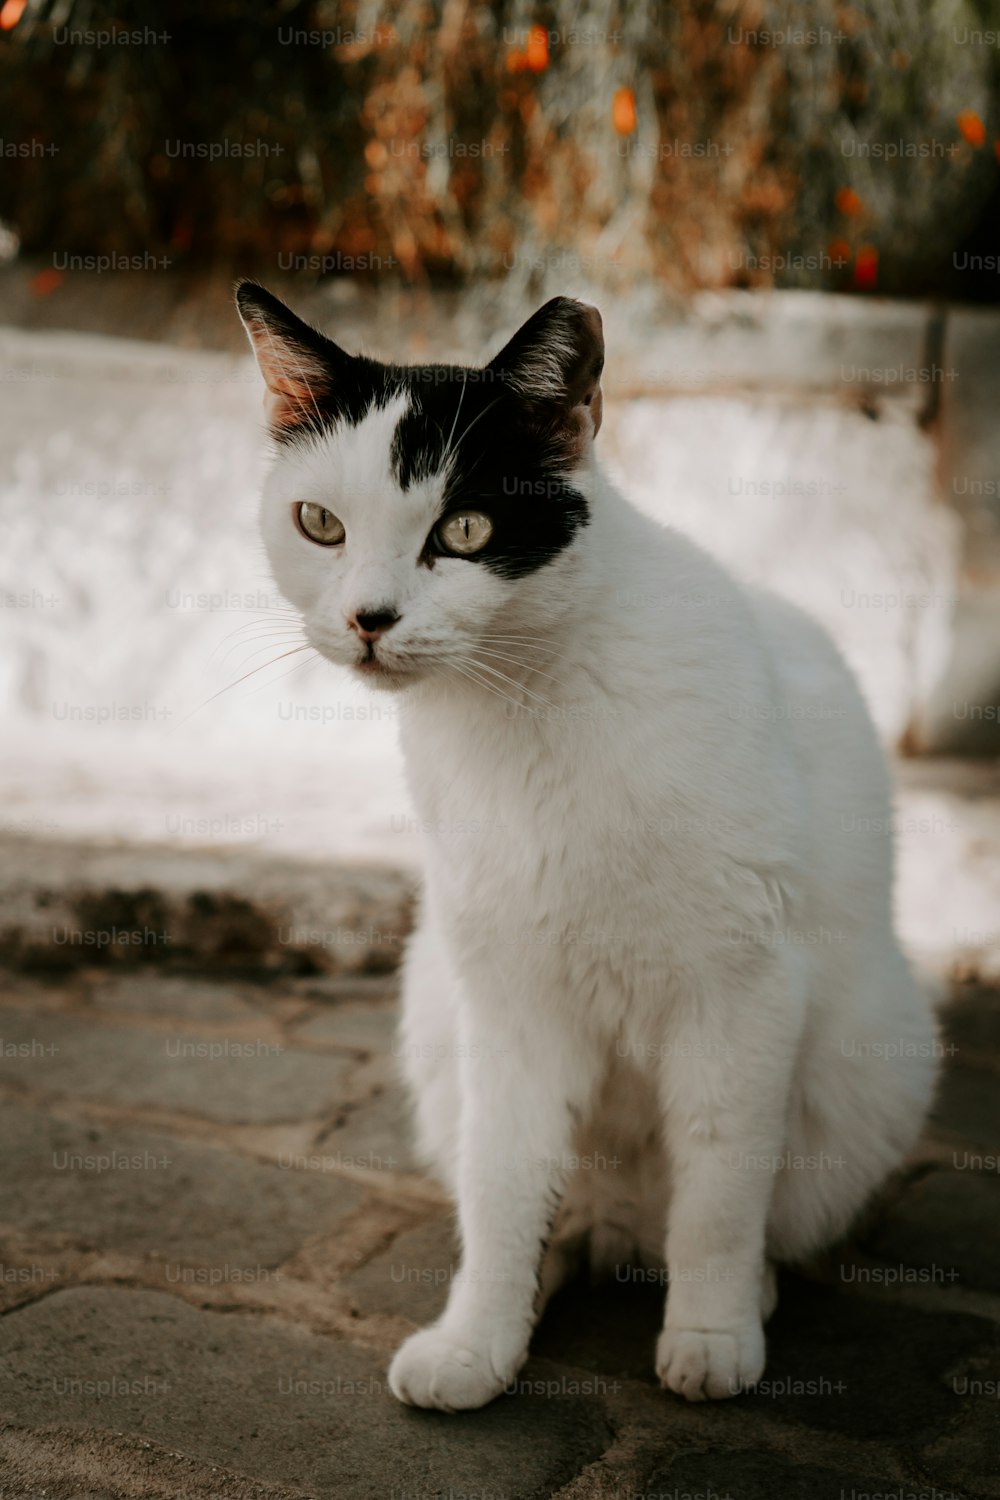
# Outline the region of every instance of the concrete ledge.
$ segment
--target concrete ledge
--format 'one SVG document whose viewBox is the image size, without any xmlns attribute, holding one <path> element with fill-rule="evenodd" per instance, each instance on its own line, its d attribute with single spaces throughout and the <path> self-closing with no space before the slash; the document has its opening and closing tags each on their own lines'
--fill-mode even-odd
<svg viewBox="0 0 1000 1500">
<path fill-rule="evenodd" d="M 793 394 L 800 397 L 826 396 L 868 403 L 886 397 L 908 401 L 919 414 L 939 385 L 929 353 L 935 327 L 932 309 L 927 304 L 852 297 L 820 292 L 791 291 L 768 294 L 735 291 L 699 294 L 691 299 L 684 321 L 665 326 L 638 322 L 632 309 L 609 308 L 606 322 L 609 357 L 608 387 L 619 397 L 679 390 L 691 393 L 729 392 Z"/>
<path fill-rule="evenodd" d="M 608 417 L 601 444 L 627 494 L 667 524 L 679 525 L 746 575 L 789 594 L 820 615 L 858 671 L 886 743 L 924 752 L 992 754 L 1000 745 L 1000 454 L 994 417 L 1000 397 L 994 356 L 1000 313 L 803 291 L 701 294 L 680 313 L 651 291 L 605 301 Z M 170 325 L 188 348 L 48 329 L 45 308 L 35 309 L 36 330 L 0 329 L 0 367 L 12 440 L 0 458 L 0 499 L 12 527 L 4 577 L 11 664 L 3 687 L 9 722 L 36 734 L 78 714 L 118 713 L 117 738 L 127 744 L 139 717 L 175 734 L 194 712 L 196 728 L 288 746 L 299 730 L 280 713 L 318 708 L 308 663 L 281 688 L 283 702 L 214 694 L 245 668 L 265 666 L 250 626 L 288 623 L 262 565 L 252 515 L 260 474 L 258 381 L 230 305 L 229 286 L 174 288 L 187 310 L 202 306 L 204 329 Z M 530 309 L 503 283 L 474 297 L 358 288 L 344 281 L 310 288 L 278 277 L 274 287 L 347 346 L 410 359 L 486 358 Z M 378 727 L 338 722 L 337 756 L 349 744 L 364 763 Z M 136 315 L 103 326 L 150 335 Z M 338 689 L 344 716 L 354 710 L 352 693 Z M 568 283 L 563 290 L 593 298 L 595 288 Z"/>
<path fill-rule="evenodd" d="M 930 304 L 802 290 L 759 292 L 733 290 L 698 293 L 680 308 L 657 287 L 613 295 L 570 272 L 556 291 L 594 302 L 602 309 L 608 353 L 605 387 L 619 397 L 673 391 L 732 391 L 848 395 L 866 391 L 895 396 L 925 394 L 932 382 L 920 376 L 931 346 L 936 314 Z M 71 300 L 63 299 L 59 328 L 46 326 L 55 311 L 21 290 L 28 274 L 21 265 L 0 271 L 0 283 L 14 328 L 4 330 L 0 347 L 6 369 L 28 368 L 38 351 L 69 361 L 87 348 L 78 335 L 113 329 L 120 335 L 123 364 L 131 358 L 126 340 L 176 340 L 185 352 L 152 342 L 143 363 L 146 378 L 185 382 L 183 369 L 192 349 L 217 349 L 238 357 L 249 383 L 257 382 L 232 303 L 231 283 L 174 287 L 174 301 L 150 320 L 148 306 L 134 306 L 114 276 L 74 276 Z M 487 359 L 548 295 L 525 296 L 510 283 L 491 283 L 470 294 L 358 285 L 343 279 L 312 286 L 278 272 L 266 278 L 269 288 L 348 349 L 415 361 Z M 183 373 L 172 378 L 171 363 Z"/>
<path fill-rule="evenodd" d="M 139 847 L 104 848 L 65 842 L 23 840 L 5 840 L 0 851 L 0 960 L 26 968 L 71 968 L 82 964 L 127 965 L 150 962 L 201 971 L 252 972 L 258 976 L 304 973 L 352 974 L 385 972 L 396 968 L 411 921 L 414 887 L 409 877 L 386 867 L 311 864 L 238 850 L 195 852 Z"/>
<path fill-rule="evenodd" d="M 1000 311 L 960 309 L 949 313 L 945 328 L 943 362 L 956 376 L 943 388 L 940 429 L 940 489 L 945 502 L 959 520 L 962 542 L 948 655 L 917 725 L 916 748 L 937 753 L 985 755 L 1000 749 L 1000 422 L 1000 369 L 996 358 L 1000 340 Z"/>
<path fill-rule="evenodd" d="M 330 830 L 318 815 L 311 844 L 300 850 L 289 847 L 286 834 L 271 834 L 265 844 L 198 849 L 145 842 L 137 832 L 113 845 L 88 838 L 0 837 L 0 961 L 40 969 L 70 969 L 83 965 L 122 967 L 154 963 L 176 971 L 253 976 L 385 974 L 397 968 L 412 924 L 418 878 L 414 870 L 415 845 L 401 833 L 382 856 L 330 862 L 323 854 L 331 845 Z M 892 828 L 898 852 L 897 928 L 913 961 L 937 977 L 1000 984 L 1000 776 L 993 761 L 909 759 L 894 763 L 896 789 Z M 62 824 L 60 800 L 76 796 L 74 786 L 50 787 L 49 813 Z"/>
</svg>

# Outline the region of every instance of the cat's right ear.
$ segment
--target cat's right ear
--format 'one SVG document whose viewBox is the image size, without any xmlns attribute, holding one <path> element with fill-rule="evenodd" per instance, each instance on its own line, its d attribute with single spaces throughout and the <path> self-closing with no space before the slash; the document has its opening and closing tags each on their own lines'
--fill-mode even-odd
<svg viewBox="0 0 1000 1500">
<path fill-rule="evenodd" d="M 299 430 L 321 426 L 334 398 L 339 380 L 345 377 L 352 358 L 329 340 L 296 317 L 281 301 L 253 281 L 243 281 L 236 289 L 236 303 L 265 385 L 265 408 L 273 437 L 280 439 L 294 435 Z"/>
<path fill-rule="evenodd" d="M 532 421 L 561 438 L 567 458 L 579 460 L 598 433 L 602 418 L 601 375 L 605 358 L 602 322 L 598 309 L 563 295 L 550 300 L 528 320 L 486 368 L 505 381 Z"/>
</svg>

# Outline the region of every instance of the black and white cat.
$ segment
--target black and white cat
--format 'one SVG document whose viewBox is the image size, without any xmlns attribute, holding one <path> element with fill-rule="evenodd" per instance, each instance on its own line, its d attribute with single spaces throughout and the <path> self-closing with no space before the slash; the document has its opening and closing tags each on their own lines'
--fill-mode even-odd
<svg viewBox="0 0 1000 1500">
<path fill-rule="evenodd" d="M 412 796 L 428 835 L 423 913 L 405 962 L 403 1048 L 425 1155 L 457 1198 L 464 1257 L 443 1316 L 397 1351 L 389 1381 L 400 1400 L 449 1410 L 482 1406 L 502 1391 L 521 1366 L 542 1302 L 583 1253 L 599 1271 L 637 1259 L 667 1266 L 670 1293 L 654 1360 L 663 1385 L 691 1400 L 731 1395 L 759 1379 L 765 1363 L 763 1324 L 776 1302 L 774 1263 L 798 1260 L 835 1239 L 913 1143 L 932 1093 L 936 1050 L 930 1010 L 893 937 L 890 796 L 886 768 L 857 688 L 831 641 L 797 609 L 735 581 L 690 541 L 640 515 L 607 481 L 593 453 L 601 418 L 602 328 L 597 310 L 560 297 L 540 309 L 485 368 L 389 366 L 349 354 L 301 322 L 263 288 L 243 283 L 237 301 L 263 376 L 276 456 L 262 495 L 262 530 L 276 579 L 318 651 L 374 686 L 403 692 L 402 739 Z"/>
</svg>

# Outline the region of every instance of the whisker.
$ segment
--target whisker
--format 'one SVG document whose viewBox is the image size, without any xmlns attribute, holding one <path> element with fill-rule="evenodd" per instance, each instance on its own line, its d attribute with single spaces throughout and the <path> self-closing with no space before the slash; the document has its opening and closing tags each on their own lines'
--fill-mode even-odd
<svg viewBox="0 0 1000 1500">
<path fill-rule="evenodd" d="M 558 686 L 564 686 L 561 682 L 551 674 L 542 671 L 533 665 L 524 663 L 520 658 L 502 653 L 491 651 L 478 644 L 475 649 L 477 653 L 520 666 L 526 666 L 528 670 L 553 682 Z"/>
<path fill-rule="evenodd" d="M 293 617 L 301 618 L 298 611 L 289 609 L 282 618 L 270 619 L 266 613 L 244 622 L 219 638 L 213 649 L 212 656 L 224 644 L 235 636 L 259 626 L 269 625 L 277 627 L 290 624 Z"/>
<path fill-rule="evenodd" d="M 321 659 L 319 652 L 314 649 L 312 656 L 307 658 L 304 662 L 297 664 L 283 673 L 254 689 L 246 695 L 247 698 L 263 691 L 305 667 L 310 665 L 316 660 Z"/>
<path fill-rule="evenodd" d="M 265 644 L 261 646 L 256 650 L 249 653 L 243 660 L 242 665 L 278 645 L 285 645 L 297 642 L 301 639 L 300 632 L 294 635 L 285 637 L 270 637 L 265 640 Z M 253 643 L 252 638 L 247 641 L 238 643 L 229 650 L 221 660 L 220 665 L 226 662 L 240 646 Z"/>
<path fill-rule="evenodd" d="M 256 629 L 243 632 L 234 637 L 225 638 L 216 643 L 215 651 L 222 649 L 232 650 L 261 638 L 270 633 L 289 633 L 297 631 L 301 633 L 304 627 L 303 622 L 290 619 L 286 621 L 261 622 Z"/>
<path fill-rule="evenodd" d="M 556 707 L 540 696 L 523 687 L 501 671 L 471 657 L 462 657 L 461 660 L 465 666 L 475 670 L 479 673 L 488 673 L 491 677 L 507 684 L 554 711 Z M 524 706 L 516 697 L 504 691 L 493 683 L 483 680 L 481 675 L 478 679 L 483 686 L 492 686 L 499 696 L 519 708 Z"/>
<path fill-rule="evenodd" d="M 558 712 L 557 707 L 542 696 L 525 687 L 507 674 L 478 660 L 474 664 L 482 670 L 496 676 L 518 690 L 554 712 Z"/>
<path fill-rule="evenodd" d="M 497 644 L 541 646 L 555 655 L 564 655 L 565 653 L 557 652 L 547 637 L 530 636 L 519 634 L 517 635 L 490 635 L 484 638 Z M 576 660 L 576 657 L 568 659 Z"/>
<path fill-rule="evenodd" d="M 478 421 L 482 419 L 503 397 L 498 396 L 470 421 L 455 446 L 456 451 L 466 439 Z"/>
<path fill-rule="evenodd" d="M 187 721 L 217 699 L 239 685 L 250 677 L 283 659 L 289 656 L 310 648 L 308 642 L 281 653 L 271 661 L 260 665 L 243 674 L 233 682 L 213 694 L 180 720 L 176 726 L 170 726 L 174 729 Z"/>
<path fill-rule="evenodd" d="M 238 649 L 257 640 L 280 634 L 301 633 L 302 626 L 297 624 L 294 628 L 290 622 L 284 625 L 274 624 L 259 628 L 254 634 L 245 634 L 239 639 L 231 643 L 227 649 L 233 651 Z"/>
<path fill-rule="evenodd" d="M 464 657 L 461 664 L 453 658 L 446 664 L 454 668 L 462 676 L 498 698 L 502 701 L 511 703 L 515 707 L 520 707 L 513 698 L 506 694 L 489 682 L 480 677 L 473 669 L 466 664 Z"/>
<path fill-rule="evenodd" d="M 544 638 L 519 636 L 515 637 L 496 636 L 491 635 L 484 638 L 487 643 L 513 647 L 527 646 L 544 650 L 554 657 L 571 662 L 575 665 L 580 665 L 578 658 L 555 650 Z"/>
<path fill-rule="evenodd" d="M 442 459 L 442 466 L 445 464 L 451 452 L 451 445 L 461 410 L 468 382 L 467 377 L 463 377 L 462 388 L 454 419 L 445 446 Z"/>
<path fill-rule="evenodd" d="M 222 667 L 237 653 L 256 642 L 272 643 L 277 645 L 294 643 L 304 638 L 301 629 L 293 631 L 289 629 L 272 629 L 255 635 L 247 635 L 230 644 L 221 655 L 218 648 L 210 655 L 210 661 Z"/>
</svg>

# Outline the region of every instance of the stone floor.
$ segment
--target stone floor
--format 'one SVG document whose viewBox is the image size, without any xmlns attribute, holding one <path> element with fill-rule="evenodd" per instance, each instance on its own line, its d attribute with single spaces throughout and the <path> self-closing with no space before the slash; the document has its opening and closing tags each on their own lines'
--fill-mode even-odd
<svg viewBox="0 0 1000 1500">
<path fill-rule="evenodd" d="M 291 1500 L 548 1497 L 564 1500 L 730 1500 L 1000 1497 L 1000 995 L 966 985 L 953 994 L 946 1021 L 947 1076 L 933 1122 L 905 1178 L 841 1253 L 783 1282 L 765 1381 L 756 1393 L 727 1403 L 692 1408 L 658 1390 L 651 1373 L 662 1288 L 638 1281 L 572 1289 L 555 1302 L 538 1333 L 518 1390 L 478 1413 L 454 1417 L 401 1408 L 386 1390 L 387 1358 L 402 1336 L 441 1307 L 455 1253 L 447 1204 L 413 1168 L 392 1053 L 393 976 L 250 981 L 92 968 L 59 976 L 7 975 L 0 1008 L 0 1112 L 6 1145 L 0 1169 L 0 1500 Z"/>
</svg>

